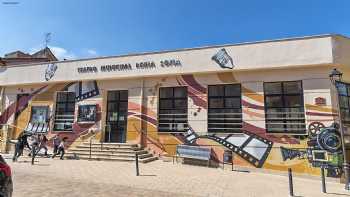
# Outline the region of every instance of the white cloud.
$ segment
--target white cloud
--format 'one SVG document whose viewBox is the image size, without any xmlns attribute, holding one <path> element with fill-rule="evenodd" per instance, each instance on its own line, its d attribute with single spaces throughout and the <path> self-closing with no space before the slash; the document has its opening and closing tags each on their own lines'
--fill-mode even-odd
<svg viewBox="0 0 350 197">
<path fill-rule="evenodd" d="M 98 52 L 94 49 L 81 49 L 78 54 L 74 52 L 69 50 L 62 47 L 56 46 L 48 46 L 56 57 L 60 60 L 66 59 L 68 60 L 80 58 L 85 57 L 87 58 L 96 57 L 98 56 Z M 42 49 L 42 47 L 38 46 L 34 47 L 29 49 L 29 53 L 32 54 Z"/>
<path fill-rule="evenodd" d="M 65 59 L 69 60 L 71 59 L 75 59 L 78 57 L 74 54 L 76 53 L 71 52 L 64 48 L 56 46 L 48 46 L 53 53 L 55 55 L 57 59 L 61 60 Z M 39 47 L 34 47 L 29 49 L 29 53 L 32 54 L 36 52 L 37 52 L 43 48 Z"/>
<path fill-rule="evenodd" d="M 96 56 L 97 55 L 97 51 L 93 49 L 88 49 L 87 52 L 88 55 L 91 56 Z"/>
<path fill-rule="evenodd" d="M 68 59 L 75 59 L 78 57 L 75 54 L 61 47 L 53 46 L 49 46 L 49 47 L 53 53 L 59 60 Z"/>
<path fill-rule="evenodd" d="M 34 47 L 29 49 L 29 54 L 32 54 L 39 51 L 40 50 L 42 49 L 39 47 Z"/>
</svg>

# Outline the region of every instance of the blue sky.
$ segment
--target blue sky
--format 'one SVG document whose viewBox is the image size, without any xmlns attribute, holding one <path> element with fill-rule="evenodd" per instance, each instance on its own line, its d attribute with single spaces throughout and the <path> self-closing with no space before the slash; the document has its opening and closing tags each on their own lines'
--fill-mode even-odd
<svg viewBox="0 0 350 197">
<path fill-rule="evenodd" d="M 240 0 L 123 0 L 0 0 L 0 56 L 7 52 L 18 50 L 32 52 L 43 47 L 44 34 L 48 31 L 52 33 L 50 45 L 54 50 L 57 56 L 69 59 L 126 54 L 130 53 L 166 50 L 212 45 L 244 42 L 331 33 L 337 33 L 350 36 L 350 0 Z M 9 4 L 5 2 L 20 2 L 17 4 Z"/>
</svg>

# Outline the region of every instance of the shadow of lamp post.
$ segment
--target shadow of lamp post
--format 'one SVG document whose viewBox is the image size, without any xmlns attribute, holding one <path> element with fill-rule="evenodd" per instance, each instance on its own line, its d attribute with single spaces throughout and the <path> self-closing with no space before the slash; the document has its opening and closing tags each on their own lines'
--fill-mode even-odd
<svg viewBox="0 0 350 197">
<path fill-rule="evenodd" d="M 344 74 L 335 68 L 334 68 L 329 75 L 331 82 L 334 86 L 336 91 L 336 102 L 338 114 L 339 122 L 339 129 L 341 136 L 341 140 L 343 155 L 343 168 L 345 179 L 345 190 L 350 190 L 350 165 L 349 167 L 346 151 L 346 147 L 344 130 L 343 123 L 343 119 L 340 104 L 340 100 L 339 96 L 340 92 L 339 93 L 339 88 L 341 85 L 345 85 L 342 81 L 342 75 Z"/>
</svg>

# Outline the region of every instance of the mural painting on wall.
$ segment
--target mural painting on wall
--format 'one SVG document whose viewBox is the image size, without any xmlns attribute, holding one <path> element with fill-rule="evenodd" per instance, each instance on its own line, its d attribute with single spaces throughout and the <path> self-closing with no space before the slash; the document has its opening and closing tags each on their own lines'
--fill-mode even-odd
<svg viewBox="0 0 350 197">
<path fill-rule="evenodd" d="M 174 144 L 166 144 L 167 140 L 179 144 L 189 144 L 199 146 L 213 146 L 214 160 L 219 162 L 222 161 L 221 155 L 223 151 L 229 149 L 239 156 L 238 158 L 245 161 L 244 165 L 250 165 L 254 167 L 282 170 L 292 167 L 296 169 L 296 172 L 318 174 L 317 167 L 320 167 L 322 154 L 327 156 L 323 159 L 328 161 L 327 168 L 328 176 L 338 177 L 341 173 L 338 163 L 341 163 L 341 154 L 338 133 L 333 129 L 324 130 L 325 126 L 323 122 L 312 122 L 308 124 L 308 135 L 303 135 L 304 137 L 279 134 L 267 134 L 264 128 L 254 122 L 244 120 L 241 134 L 222 134 L 218 135 L 204 132 L 198 132 L 190 126 L 187 133 L 178 133 L 158 134 L 158 136 L 147 136 L 149 143 L 160 153 L 170 151 L 174 152 Z M 207 110 L 207 99 L 205 95 L 207 94 L 207 88 L 198 81 L 194 75 L 183 75 L 176 78 L 178 85 L 187 87 L 189 97 L 199 113 L 203 110 Z M 247 114 L 251 117 L 255 117 L 264 118 L 264 104 L 263 95 L 249 89 L 243 85 L 242 88 L 242 97 L 243 113 Z M 325 122 L 329 122 L 334 120 L 333 109 L 314 105 L 306 104 L 306 115 L 311 119 L 316 119 L 322 117 Z M 157 130 L 157 114 L 150 109 L 147 109 L 145 114 L 130 113 L 130 115 L 148 123 L 152 130 Z M 237 82 L 231 73 L 223 75 L 218 74 L 217 77 L 224 83 L 233 83 Z M 197 117 L 197 112 L 192 114 Z M 173 140 L 169 140 L 172 136 Z M 190 120 L 189 125 L 192 125 Z"/>
<path fill-rule="evenodd" d="M 337 163 L 341 163 L 341 150 L 332 147 L 339 147 L 338 133 L 334 130 L 323 130 L 327 121 L 327 127 L 333 119 L 333 114 L 332 109 L 325 106 L 321 106 L 305 104 L 307 117 L 313 119 L 317 119 L 320 117 L 330 117 L 326 121 L 312 122 L 308 124 L 309 134 L 303 138 L 296 136 L 279 134 L 279 135 L 267 134 L 263 124 L 259 124 L 259 121 L 254 121 L 244 118 L 242 124 L 242 132 L 239 134 L 212 134 L 200 129 L 196 123 L 189 121 L 189 129 L 187 133 L 164 133 L 160 134 L 157 130 L 157 112 L 153 110 L 157 108 L 156 96 L 158 88 L 166 83 L 167 78 L 162 78 L 159 82 L 155 83 L 155 88 L 150 88 L 148 92 L 152 95 L 147 106 L 137 103 L 128 102 L 128 127 L 132 125 L 139 134 L 138 136 L 142 135 L 142 129 L 146 129 L 146 135 L 147 145 L 151 147 L 155 152 L 161 154 L 166 153 L 173 154 L 177 144 L 190 144 L 200 146 L 213 146 L 214 158 L 218 162 L 222 161 L 222 152 L 228 149 L 238 155 L 237 159 L 242 164 L 254 167 L 284 170 L 289 167 L 297 168 L 296 172 L 303 172 L 318 173 L 315 167 L 320 167 L 323 153 L 323 160 L 328 160 L 328 176 L 337 176 L 341 173 L 339 168 L 337 168 Z M 100 95 L 100 91 L 96 81 L 84 81 L 60 85 L 44 86 L 21 98 L 16 102 L 10 104 L 6 109 L 8 113 L 4 113 L 0 116 L 0 120 L 7 122 L 9 116 L 3 114 L 15 114 L 17 105 L 25 107 L 30 100 L 37 99 L 41 94 L 46 93 L 51 95 L 51 93 L 62 90 L 75 92 L 77 102 L 84 101 L 95 96 Z M 182 75 L 175 78 L 175 83 L 181 86 L 187 86 L 188 94 L 192 110 L 196 112 L 189 113 L 189 116 L 198 117 L 202 116 L 208 110 L 207 89 L 206 84 L 203 84 L 197 76 L 191 75 Z M 242 112 L 245 116 L 260 120 L 264 120 L 264 95 L 248 88 L 245 84 L 242 84 Z M 74 123 L 73 128 L 74 132 L 68 138 L 73 141 L 101 121 L 101 104 L 97 104 L 96 109 L 87 111 L 96 111 L 96 122 L 85 124 Z M 212 76 L 219 83 L 234 83 L 238 82 L 235 78 L 232 73 L 218 74 Z M 138 128 L 139 122 L 136 121 L 141 121 L 147 123 L 145 128 Z M 54 94 L 49 98 L 53 101 Z M 133 122 L 132 119 L 138 120 Z M 132 139 L 136 140 L 133 135 Z"/>
<path fill-rule="evenodd" d="M 220 144 L 222 148 L 229 149 L 236 153 L 253 166 L 258 167 L 262 167 L 270 152 L 274 142 L 285 143 L 298 143 L 298 140 L 290 138 L 287 136 L 283 136 L 283 139 L 271 136 L 267 136 L 263 131 L 264 129 L 255 126 L 245 122 L 243 132 L 239 135 L 228 134 L 224 136 L 217 136 L 213 134 L 198 134 L 190 127 L 187 134 L 173 133 L 168 135 L 174 136 L 179 144 L 184 143 L 188 144 L 199 145 L 197 142 L 198 139 L 207 139 Z M 207 89 L 196 80 L 193 75 L 182 75 L 176 79 L 179 85 L 188 87 L 188 93 L 189 97 L 193 102 L 196 107 L 198 107 L 197 112 L 207 108 L 207 99 L 200 95 L 207 93 Z M 129 111 L 130 118 L 137 118 L 148 123 L 155 131 L 157 128 L 157 122 L 156 113 L 150 109 L 146 109 L 147 114 L 141 114 L 136 111 Z M 162 134 L 158 139 L 148 136 L 147 137 L 150 144 L 155 145 L 158 150 L 155 152 L 161 153 L 165 151 L 167 144 L 162 144 L 161 140 L 167 135 Z M 245 102 L 248 106 L 254 106 L 256 105 Z M 215 158 L 218 161 L 222 158 Z M 139 108 L 142 106 L 134 107 L 135 108 Z M 131 106 L 130 102 L 128 106 Z M 138 105 L 134 103 L 133 105 Z"/>
<path fill-rule="evenodd" d="M 96 81 L 78 81 L 80 82 L 76 82 L 68 84 L 64 89 L 66 91 L 68 91 L 75 92 L 76 96 L 76 101 L 80 101 L 96 96 L 100 94 L 99 91 L 99 89 Z"/>
<path fill-rule="evenodd" d="M 185 136 L 186 142 L 189 144 L 195 144 L 196 140 L 200 138 L 204 138 L 212 140 L 220 144 L 238 155 L 254 166 L 260 168 L 264 163 L 272 147 L 273 142 L 259 136 L 242 130 L 242 134 L 238 136 L 234 136 L 233 134 L 229 134 L 224 136 L 216 136 L 215 134 L 205 135 L 198 135 L 190 128 Z"/>
<path fill-rule="evenodd" d="M 32 105 L 28 105 L 31 101 L 44 102 L 54 102 L 54 93 L 57 91 L 70 91 L 75 92 L 75 99 L 78 105 L 80 101 L 100 95 L 100 92 L 96 81 L 83 81 L 85 82 L 78 81 L 80 82 L 75 82 L 64 85 L 60 84 L 54 85 L 46 85 L 23 96 L 11 103 L 6 108 L 0 117 L 1 124 L 6 124 L 13 115 L 16 114 L 15 119 L 24 116 L 28 116 L 28 113 L 23 114 L 22 112 Z M 69 137 L 69 141 L 68 145 L 74 142 L 78 137 L 83 135 L 84 133 L 88 133 L 90 129 L 97 126 L 101 119 L 101 108 L 100 103 L 95 103 L 94 120 L 96 121 L 83 122 L 74 122 L 72 126 L 73 133 L 63 133 L 60 135 Z M 21 124 L 23 129 L 20 129 L 19 125 L 14 126 L 18 128 L 16 132 L 21 132 L 25 131 L 29 132 L 38 131 L 38 127 L 42 127 L 47 129 L 39 129 L 41 132 L 46 131 L 49 138 L 54 135 L 49 128 L 49 122 L 51 121 L 54 114 L 52 113 L 48 117 L 46 124 L 32 123 L 29 119 L 27 123 L 19 122 L 18 124 Z M 15 133 L 14 137 L 17 136 L 21 133 Z M 49 107 L 46 104 L 45 107 Z"/>
<path fill-rule="evenodd" d="M 96 81 L 78 81 L 80 82 L 75 82 L 67 84 L 62 90 L 64 91 L 75 92 L 75 99 L 78 105 L 78 112 L 83 113 L 78 115 L 77 122 L 73 123 L 72 127 L 73 133 L 68 135 L 69 141 L 68 145 L 70 145 L 76 141 L 80 136 L 88 135 L 88 137 L 94 134 L 89 132 L 93 128 L 97 126 L 101 119 L 101 103 L 95 103 L 92 105 L 88 105 L 84 104 L 84 106 L 78 103 L 93 97 L 100 95 L 99 88 Z M 89 114 L 83 114 L 87 110 L 81 109 L 88 106 L 93 107 L 93 110 L 88 110 Z M 93 116 L 94 121 L 86 120 L 87 116 L 85 115 L 90 115 L 90 120 Z M 96 114 L 90 114 L 92 112 Z"/>
<path fill-rule="evenodd" d="M 310 164 L 314 167 L 325 167 L 327 170 L 327 176 L 335 177 L 339 177 L 341 174 L 341 166 L 343 158 L 342 154 L 341 143 L 341 139 L 340 134 L 338 130 L 338 126 L 335 122 L 329 127 L 325 127 L 323 123 L 319 122 L 314 122 L 309 125 L 309 133 L 307 143 L 308 147 L 304 149 L 297 149 L 281 147 L 281 152 L 283 161 L 297 159 L 307 159 Z"/>
<path fill-rule="evenodd" d="M 243 158 L 252 165 L 256 167 L 262 167 L 273 145 L 273 141 L 264 136 L 257 134 L 260 130 L 256 127 L 248 123 L 244 123 L 243 127 L 251 128 L 245 132 L 244 129 L 240 135 L 235 135 L 229 134 L 222 136 L 217 136 L 214 134 L 207 135 L 209 134 L 200 135 L 196 134 L 194 130 L 190 128 L 187 134 L 184 134 L 185 143 L 191 144 L 195 143 L 197 139 L 202 138 L 211 140 L 234 152 Z M 207 93 L 207 89 L 197 81 L 193 75 L 181 75 L 177 80 L 179 85 L 186 86 L 188 87 L 188 92 L 189 96 L 192 100 L 195 105 L 200 108 L 207 108 L 207 100 L 200 96 L 199 95 Z M 253 132 L 249 132 L 250 129 L 254 129 L 255 133 Z M 182 134 L 173 134 L 177 136 Z"/>
<path fill-rule="evenodd" d="M 46 91 L 47 85 L 32 91 L 32 93 L 24 95 L 19 98 L 14 102 L 8 105 L 0 116 L 0 123 L 2 124 L 6 124 L 12 115 L 16 114 L 17 112 L 17 116 L 19 116 L 21 111 L 22 111 L 27 107 L 30 100 L 35 96 Z"/>
</svg>

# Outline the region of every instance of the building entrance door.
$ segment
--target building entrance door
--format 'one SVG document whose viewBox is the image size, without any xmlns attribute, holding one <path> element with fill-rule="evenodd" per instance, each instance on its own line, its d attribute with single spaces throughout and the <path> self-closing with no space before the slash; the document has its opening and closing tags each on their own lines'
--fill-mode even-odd
<svg viewBox="0 0 350 197">
<path fill-rule="evenodd" d="M 107 114 L 106 121 L 105 138 L 105 142 L 109 142 L 124 143 L 126 142 L 127 118 L 128 106 L 128 91 L 126 90 L 120 90 L 116 91 L 108 91 L 107 102 Z"/>
</svg>

